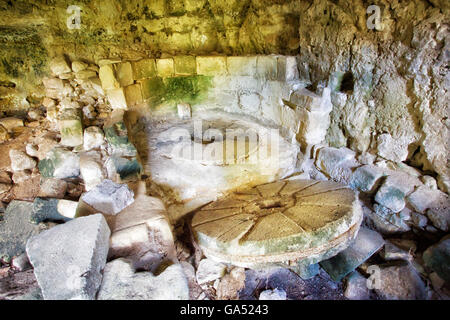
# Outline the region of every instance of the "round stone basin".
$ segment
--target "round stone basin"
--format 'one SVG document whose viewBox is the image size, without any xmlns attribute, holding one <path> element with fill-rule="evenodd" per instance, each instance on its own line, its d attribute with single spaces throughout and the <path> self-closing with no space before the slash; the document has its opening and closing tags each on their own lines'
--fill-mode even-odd
<svg viewBox="0 0 450 320">
<path fill-rule="evenodd" d="M 207 205 L 194 213 L 191 224 L 196 241 L 206 256 L 214 260 L 243 267 L 253 267 L 276 263 L 292 264 L 302 260 L 308 260 L 308 263 L 316 263 L 335 255 L 347 247 L 357 234 L 362 220 L 362 209 L 354 191 L 343 185 L 328 181 L 300 180 L 283 180 L 261 185 L 231 194 Z"/>
<path fill-rule="evenodd" d="M 153 185 L 169 203 L 168 210 L 172 220 L 176 220 L 184 214 L 218 198 L 228 192 L 243 187 L 256 185 L 281 179 L 293 173 L 296 165 L 299 146 L 295 141 L 291 142 L 282 136 L 277 128 L 259 122 L 254 119 L 238 114 L 232 114 L 216 110 L 198 112 L 189 120 L 173 119 L 152 123 L 146 126 L 146 137 L 148 146 L 145 170 L 151 179 Z"/>
</svg>

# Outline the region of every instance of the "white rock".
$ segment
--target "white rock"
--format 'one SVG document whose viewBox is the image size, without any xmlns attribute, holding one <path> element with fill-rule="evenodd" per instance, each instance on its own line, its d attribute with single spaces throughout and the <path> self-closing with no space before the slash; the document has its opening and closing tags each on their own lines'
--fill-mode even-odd
<svg viewBox="0 0 450 320">
<path fill-rule="evenodd" d="M 113 66 L 108 64 L 108 65 L 101 66 L 99 70 L 99 76 L 102 86 L 103 90 L 108 90 L 113 89 L 120 88 L 120 85 L 115 76 L 115 74 Z"/>
<path fill-rule="evenodd" d="M 86 191 L 90 191 L 96 186 L 100 184 L 105 178 L 105 174 L 103 170 L 102 162 L 100 154 L 95 152 L 80 155 L 80 172 L 81 176 L 84 181 Z"/>
<path fill-rule="evenodd" d="M 32 268 L 32 265 L 31 265 L 27 255 L 25 252 L 17 257 L 13 258 L 12 263 L 13 268 L 21 272 Z"/>
<path fill-rule="evenodd" d="M 105 265 L 108 249 L 110 231 L 103 216 L 98 214 L 87 217 L 78 218 L 52 228 L 39 234 L 28 241 L 26 249 L 30 261 L 34 268 L 34 272 L 45 299 L 50 300 L 68 300 L 72 299 L 93 300 L 102 281 L 102 271 Z"/>
<path fill-rule="evenodd" d="M 11 149 L 9 153 L 10 158 L 11 162 L 11 167 L 13 171 L 19 171 L 28 169 L 32 169 L 36 167 L 36 161 L 30 157 L 24 152 L 19 150 Z"/>
<path fill-rule="evenodd" d="M 261 292 L 259 298 L 259 300 L 285 300 L 287 299 L 287 295 L 285 291 L 280 289 L 275 289 L 271 290 L 266 290 Z"/>
<path fill-rule="evenodd" d="M 218 263 L 210 259 L 204 259 L 200 261 L 196 274 L 196 277 L 198 284 L 202 284 L 210 282 L 220 278 L 225 275 L 226 269 L 226 265 L 222 264 L 223 263 Z"/>
<path fill-rule="evenodd" d="M 445 207 L 428 209 L 426 213 L 429 219 L 435 227 L 443 231 L 448 231 L 450 224 L 450 206 L 448 205 Z"/>
<path fill-rule="evenodd" d="M 319 169 L 334 180 L 348 184 L 352 175 L 352 171 L 351 168 L 355 167 L 359 164 L 355 159 L 355 152 L 347 148 L 341 148 L 325 147 L 320 149 L 319 149 L 316 162 L 315 162 L 318 169 Z"/>
<path fill-rule="evenodd" d="M 98 300 L 185 300 L 189 299 L 189 289 L 187 279 L 180 264 L 175 264 L 168 267 L 160 274 L 156 276 L 149 272 L 135 272 L 133 267 L 131 261 L 124 259 L 116 259 L 106 265 L 103 275 L 103 281 L 98 294 Z"/>
<path fill-rule="evenodd" d="M 84 131 L 84 138 L 83 142 L 84 146 L 84 150 L 88 151 L 89 150 L 100 147 L 103 144 L 104 140 L 104 134 L 102 130 L 98 127 L 94 126 L 93 126 L 86 128 Z"/>
<path fill-rule="evenodd" d="M 445 202 L 448 202 L 448 196 L 444 193 L 438 190 L 431 189 L 424 185 L 425 186 L 420 186 L 412 193 L 407 197 L 408 202 L 417 212 L 424 213 L 429 208 L 443 207 L 449 204 Z"/>
<path fill-rule="evenodd" d="M 182 119 L 191 118 L 191 107 L 189 104 L 185 103 L 181 103 L 177 105 L 177 107 L 178 117 Z"/>
<path fill-rule="evenodd" d="M 72 71 L 76 73 L 81 71 L 87 69 L 88 65 L 86 63 L 79 61 L 73 61 L 72 64 Z"/>
<path fill-rule="evenodd" d="M 134 195 L 133 191 L 129 189 L 127 185 L 114 183 L 113 181 L 106 179 L 103 182 L 96 186 L 92 189 L 84 194 L 83 193 L 82 199 L 85 203 L 102 213 L 111 215 L 115 215 L 128 206 L 133 203 L 134 199 Z"/>
<path fill-rule="evenodd" d="M 9 132 L 10 132 L 15 128 L 24 126 L 23 121 L 23 120 L 18 118 L 12 117 L 7 117 L 5 118 L 1 118 L 0 121 L 0 125 L 1 125 Z"/>
<path fill-rule="evenodd" d="M 396 162 L 401 162 L 407 159 L 408 155 L 408 148 L 409 144 L 408 142 L 404 142 L 400 139 L 394 139 L 390 134 L 386 133 L 378 136 L 377 141 L 378 145 L 377 149 L 380 156 L 388 160 Z"/>
<path fill-rule="evenodd" d="M 369 290 L 367 286 L 367 279 L 358 272 L 354 271 L 347 277 L 345 290 L 344 295 L 347 299 L 354 300 L 370 300 L 370 295 Z"/>
</svg>

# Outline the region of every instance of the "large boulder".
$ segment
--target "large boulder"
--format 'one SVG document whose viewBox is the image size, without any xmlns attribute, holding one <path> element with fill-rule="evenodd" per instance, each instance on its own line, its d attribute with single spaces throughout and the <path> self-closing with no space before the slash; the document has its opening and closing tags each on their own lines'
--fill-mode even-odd
<svg viewBox="0 0 450 320">
<path fill-rule="evenodd" d="M 61 225 L 56 226 L 30 239 L 27 244 L 26 249 L 30 261 L 34 268 L 34 272 L 45 299 L 52 300 L 66 300 L 75 299 L 90 300 L 94 299 L 102 281 L 102 271 L 105 265 L 109 246 L 110 231 L 104 217 L 99 214 L 86 217 L 78 218 Z"/>
<path fill-rule="evenodd" d="M 180 264 L 175 264 L 168 267 L 160 274 L 156 276 L 149 272 L 135 272 L 131 261 L 124 259 L 116 259 L 106 265 L 103 275 L 103 281 L 98 294 L 98 300 L 185 300 L 189 299 L 189 293 L 188 282 Z"/>
</svg>

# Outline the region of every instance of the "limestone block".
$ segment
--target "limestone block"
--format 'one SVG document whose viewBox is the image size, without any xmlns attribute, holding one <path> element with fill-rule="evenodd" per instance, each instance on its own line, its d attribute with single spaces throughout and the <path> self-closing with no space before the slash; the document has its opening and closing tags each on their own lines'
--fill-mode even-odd
<svg viewBox="0 0 450 320">
<path fill-rule="evenodd" d="M 43 78 L 42 80 L 43 84 L 46 89 L 50 89 L 63 90 L 64 86 L 64 81 L 58 78 Z"/>
<path fill-rule="evenodd" d="M 153 77 L 153 78 L 146 79 L 140 82 L 141 86 L 142 94 L 143 99 L 151 99 L 157 97 L 163 92 L 164 88 L 164 84 L 161 78 L 157 77 Z"/>
<path fill-rule="evenodd" d="M 123 63 L 116 64 L 115 67 L 117 79 L 121 87 L 125 87 L 130 85 L 134 83 L 134 80 L 132 66 L 130 62 L 121 62 Z"/>
<path fill-rule="evenodd" d="M 299 78 L 299 73 L 297 68 L 297 64 L 296 57 L 294 56 L 283 56 L 277 58 L 277 79 L 280 81 L 290 81 L 295 80 Z"/>
<path fill-rule="evenodd" d="M 445 236 L 436 244 L 428 248 L 423 254 L 423 258 L 426 266 L 430 268 L 437 273 L 440 277 L 446 281 L 450 281 L 450 240 L 449 236 Z"/>
<path fill-rule="evenodd" d="M 227 63 L 228 73 L 232 76 L 250 76 L 254 77 L 256 74 L 256 67 L 257 57 L 255 56 L 244 57 L 234 56 L 228 56 L 227 59 Z"/>
<path fill-rule="evenodd" d="M 136 157 L 131 157 L 111 156 L 105 161 L 105 165 L 108 175 L 109 179 L 119 183 L 135 180 L 139 179 L 143 170 L 142 166 Z"/>
<path fill-rule="evenodd" d="M 8 132 L 12 132 L 14 128 L 20 127 L 24 127 L 23 120 L 18 118 L 12 117 L 6 117 L 0 119 L 0 125 L 2 125 Z"/>
<path fill-rule="evenodd" d="M 157 71 L 157 75 L 164 78 L 167 77 L 172 77 L 174 74 L 174 60 L 171 58 L 165 58 L 163 59 L 157 59 L 156 61 Z"/>
<path fill-rule="evenodd" d="M 128 109 L 128 107 L 125 95 L 124 90 L 123 88 L 119 88 L 115 89 L 111 89 L 106 91 L 107 97 L 112 109 L 124 109 L 124 110 Z"/>
<path fill-rule="evenodd" d="M 76 154 L 64 148 L 60 148 L 56 147 L 49 151 L 44 159 L 41 160 L 38 165 L 41 175 L 46 178 L 58 178 L 60 179 L 73 177 L 77 177 L 80 173 L 79 168 L 79 155 Z"/>
<path fill-rule="evenodd" d="M 390 134 L 386 133 L 378 136 L 377 141 L 378 146 L 377 147 L 378 155 L 388 160 L 396 162 L 401 162 L 407 159 L 408 155 L 408 151 L 409 141 L 403 141 L 403 139 L 394 139 Z"/>
<path fill-rule="evenodd" d="M 182 119 L 186 119 L 191 118 L 192 114 L 191 107 L 189 104 L 185 103 L 180 103 L 177 105 L 177 109 L 178 117 Z"/>
<path fill-rule="evenodd" d="M 210 76 L 225 75 L 227 71 L 226 57 L 220 56 L 196 56 L 196 66 L 197 74 Z"/>
<path fill-rule="evenodd" d="M 72 71 L 68 64 L 66 60 L 63 56 L 58 56 L 56 57 L 50 61 L 50 68 L 53 73 L 53 74 L 57 75 L 57 76 L 62 74 L 71 72 Z"/>
<path fill-rule="evenodd" d="M 405 197 L 413 191 L 414 185 L 411 185 L 400 178 L 402 177 L 394 176 L 388 176 L 378 190 L 375 196 L 375 201 L 380 204 L 388 208 L 394 212 L 400 212 L 405 206 Z"/>
<path fill-rule="evenodd" d="M 84 132 L 83 146 L 86 151 L 93 149 L 98 148 L 103 144 L 104 140 L 104 134 L 102 130 L 98 127 L 94 126 L 92 126 L 85 129 Z"/>
<path fill-rule="evenodd" d="M 61 110 L 58 119 L 58 123 L 61 135 L 61 139 L 60 144 L 64 146 L 75 147 L 83 144 L 83 130 L 80 110 L 76 109 L 69 108 Z"/>
<path fill-rule="evenodd" d="M 143 98 L 142 94 L 141 85 L 139 84 L 133 84 L 124 88 L 126 101 L 128 106 L 134 106 L 143 102 Z"/>
<path fill-rule="evenodd" d="M 25 152 L 18 150 L 14 149 L 10 149 L 9 154 L 10 159 L 11 163 L 11 169 L 14 171 L 20 171 L 28 169 L 32 169 L 36 167 L 36 161 L 32 158 L 28 156 Z"/>
<path fill-rule="evenodd" d="M 417 212 L 424 213 L 427 209 L 432 208 L 442 208 L 449 207 L 449 203 L 448 196 L 444 193 L 438 190 L 434 190 L 427 187 L 427 186 L 423 185 L 418 187 L 414 192 L 407 197 L 408 202 Z"/>
<path fill-rule="evenodd" d="M 65 222 L 75 218 L 76 210 L 78 203 L 77 201 L 74 201 L 62 199 L 48 199 L 36 198 L 33 203 L 33 207 L 34 219 L 38 219 L 38 221 L 43 221 L 47 219 L 54 221 L 63 221 Z"/>
<path fill-rule="evenodd" d="M 357 168 L 353 174 L 349 184 L 352 189 L 355 189 L 370 193 L 371 192 L 375 191 L 381 178 L 384 176 L 383 172 L 377 167 L 369 165 L 364 165 L 364 166 Z"/>
<path fill-rule="evenodd" d="M 135 80 L 142 80 L 148 78 L 155 77 L 156 75 L 156 67 L 155 60 L 153 59 L 141 59 L 141 60 L 133 62 L 132 64 L 134 77 Z"/>
<path fill-rule="evenodd" d="M 87 69 L 88 65 L 88 64 L 85 63 L 80 61 L 73 61 L 72 64 L 72 71 L 76 73 L 84 70 Z"/>
<path fill-rule="evenodd" d="M 120 86 L 119 82 L 117 81 L 113 66 L 111 65 L 105 65 L 100 67 L 99 72 L 99 76 L 102 86 L 103 90 L 109 90 L 119 88 Z"/>
<path fill-rule="evenodd" d="M 128 136 L 128 132 L 120 112 L 120 110 L 117 110 L 118 114 L 113 112 L 113 114 L 109 120 L 105 123 L 104 128 L 105 136 L 109 146 L 111 149 L 111 154 L 123 156 L 129 156 L 133 157 L 137 155 L 137 151 L 133 144 L 129 141 Z"/>
<path fill-rule="evenodd" d="M 239 101 L 241 109 L 245 112 L 249 114 L 254 115 L 258 114 L 260 111 L 261 99 L 258 93 L 242 93 L 239 97 Z"/>
<path fill-rule="evenodd" d="M 195 56 L 177 56 L 173 58 L 174 62 L 174 67 L 175 75 L 192 75 L 196 74 L 196 60 Z"/>
<path fill-rule="evenodd" d="M 96 77 L 97 75 L 97 73 L 95 71 L 86 69 L 87 70 L 84 70 L 80 71 L 75 74 L 75 78 L 78 80 L 88 80 L 89 78 Z"/>
<path fill-rule="evenodd" d="M 89 153 L 85 153 L 80 156 L 80 173 L 82 178 L 84 182 L 86 191 L 90 191 L 96 186 L 100 184 L 105 178 L 105 175 L 103 171 L 103 163 L 100 154 L 95 152 L 91 152 Z"/>
<path fill-rule="evenodd" d="M 271 80 L 277 80 L 278 73 L 277 70 L 277 66 L 278 62 L 276 56 L 257 56 L 257 61 L 256 76 L 264 79 Z"/>
<path fill-rule="evenodd" d="M 94 300 L 102 281 L 102 271 L 105 265 L 109 244 L 110 231 L 102 215 L 98 214 L 87 217 L 78 218 L 52 228 L 30 239 L 27 244 L 26 250 L 31 263 L 34 268 L 34 272 L 45 299 L 50 300 L 67 300 L 71 299 Z"/>
</svg>

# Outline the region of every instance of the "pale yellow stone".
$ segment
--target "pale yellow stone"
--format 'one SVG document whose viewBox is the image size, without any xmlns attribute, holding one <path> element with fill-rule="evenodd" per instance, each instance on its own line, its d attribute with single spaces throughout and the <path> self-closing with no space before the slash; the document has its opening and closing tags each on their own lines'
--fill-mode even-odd
<svg viewBox="0 0 450 320">
<path fill-rule="evenodd" d="M 114 89 L 108 90 L 106 92 L 108 100 L 110 104 L 113 109 L 124 109 L 126 110 L 128 108 L 123 88 L 116 88 L 118 89 Z"/>
<path fill-rule="evenodd" d="M 132 63 L 134 78 L 136 80 L 140 80 L 153 77 L 156 76 L 156 67 L 155 60 L 153 59 L 141 59 L 143 60 L 136 61 Z"/>
<path fill-rule="evenodd" d="M 228 73 L 233 76 L 233 75 L 246 76 L 254 76 L 256 73 L 256 60 L 257 60 L 256 56 L 245 57 L 231 56 L 227 58 L 227 63 Z"/>
<path fill-rule="evenodd" d="M 119 88 L 120 86 L 119 82 L 116 79 L 114 69 L 112 65 L 105 65 L 100 67 L 99 72 L 99 77 L 102 84 L 102 88 L 105 90 L 109 90 Z"/>
<path fill-rule="evenodd" d="M 226 57 L 220 56 L 198 56 L 196 59 L 197 70 L 197 74 L 202 75 L 214 76 L 227 74 L 227 68 Z"/>
<path fill-rule="evenodd" d="M 134 83 L 132 67 L 130 62 L 124 62 L 116 65 L 116 74 L 118 82 L 119 82 L 121 87 L 125 87 L 130 85 Z"/>
<path fill-rule="evenodd" d="M 157 75 L 160 77 L 172 77 L 174 74 L 174 62 L 172 58 L 167 58 L 163 59 L 158 59 L 156 60 L 157 70 Z"/>
<path fill-rule="evenodd" d="M 173 58 L 174 60 L 174 67 L 175 75 L 192 75 L 196 73 L 196 58 L 193 56 L 177 56 Z"/>
<path fill-rule="evenodd" d="M 143 98 L 140 84 L 134 84 L 124 88 L 126 100 L 128 105 L 131 106 L 141 103 L 143 100 Z"/>
</svg>

